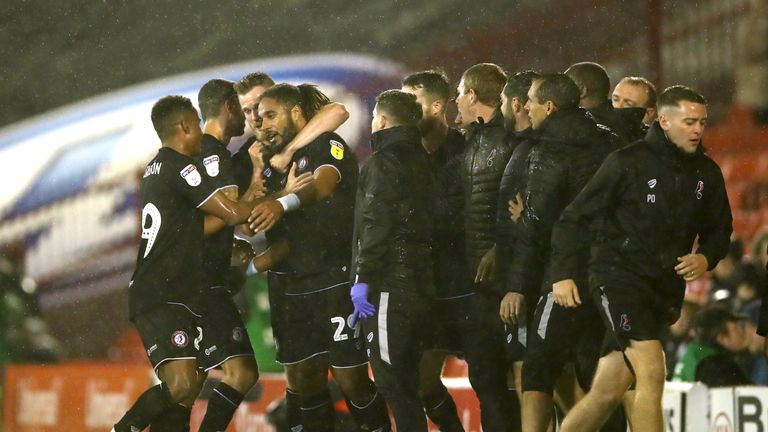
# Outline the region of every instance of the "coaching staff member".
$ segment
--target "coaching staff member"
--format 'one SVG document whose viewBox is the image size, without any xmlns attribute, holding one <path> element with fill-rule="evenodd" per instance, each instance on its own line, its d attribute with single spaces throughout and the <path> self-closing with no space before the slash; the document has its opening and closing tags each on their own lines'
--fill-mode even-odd
<svg viewBox="0 0 768 432">
<path fill-rule="evenodd" d="M 572 277 L 580 264 L 572 260 L 590 239 L 585 238 L 591 219 L 604 218 L 598 242 L 592 242 L 593 252 L 590 273 L 593 297 L 619 349 L 601 358 L 591 391 L 565 418 L 562 431 L 597 430 L 616 406 L 631 383 L 635 383 L 636 395 L 630 420 L 634 430 L 663 431 L 661 399 L 665 380 L 665 366 L 661 335 L 665 327 L 678 319 L 686 284 L 712 269 L 726 254 L 732 229 L 732 219 L 722 174 L 717 164 L 704 154 L 701 139 L 707 120 L 706 101 L 702 95 L 684 86 L 673 86 L 665 90 L 658 99 L 659 120 L 652 126 L 644 139 L 610 155 L 593 178 L 563 214 L 553 232 L 554 290 L 555 301 L 562 306 L 573 307 L 582 302 Z M 698 248 L 691 254 L 693 243 L 698 235 Z"/>
</svg>

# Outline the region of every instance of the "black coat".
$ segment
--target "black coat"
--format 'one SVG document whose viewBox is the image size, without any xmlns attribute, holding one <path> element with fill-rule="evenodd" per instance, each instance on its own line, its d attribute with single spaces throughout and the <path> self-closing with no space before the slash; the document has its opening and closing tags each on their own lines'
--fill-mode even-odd
<svg viewBox="0 0 768 432">
<path fill-rule="evenodd" d="M 518 242 L 509 275 L 507 291 L 523 293 L 530 300 L 538 297 L 539 290 L 551 290 L 551 278 L 547 277 L 551 251 L 551 235 L 553 226 L 566 206 L 577 196 L 608 154 L 621 146 L 620 139 L 606 128 L 596 124 L 592 116 L 580 107 L 555 111 L 544 120 L 537 131 L 538 142 L 532 149 L 529 159 L 527 186 L 524 195 L 524 213 L 519 221 Z M 588 255 L 582 259 L 586 268 Z M 580 279 L 586 279 L 586 272 Z"/>
<path fill-rule="evenodd" d="M 647 129 L 643 124 L 642 120 L 645 115 L 645 108 L 623 108 L 617 109 L 613 107 L 610 101 L 607 101 L 602 104 L 588 111 L 595 119 L 597 123 L 608 127 L 622 139 L 626 145 L 641 139 L 645 136 Z"/>
<path fill-rule="evenodd" d="M 374 133 L 371 139 L 373 154 L 362 168 L 358 182 L 355 212 L 355 240 L 353 246 L 353 270 L 356 281 L 370 283 L 372 290 L 418 289 L 432 295 L 431 247 L 433 224 L 432 204 L 433 192 L 432 180 L 426 155 L 421 145 L 421 137 L 417 128 L 403 126 L 385 129 Z"/>
<path fill-rule="evenodd" d="M 717 164 L 705 155 L 702 146 L 695 155 L 685 155 L 667 139 L 657 122 L 650 129 L 644 139 L 611 154 L 594 177 L 563 214 L 553 233 L 553 277 L 555 281 L 571 278 L 583 267 L 582 257 L 585 245 L 591 243 L 587 233 L 591 220 L 603 219 L 597 241 L 593 243 L 593 254 L 590 270 L 596 284 L 619 274 L 628 274 L 656 280 L 673 280 L 675 284 L 663 286 L 670 292 L 660 293 L 664 298 L 673 297 L 672 302 L 681 302 L 685 284 L 683 279 L 675 274 L 674 268 L 678 263 L 677 258 L 691 252 L 694 241 L 698 235 L 698 252 L 706 257 L 710 271 L 727 252 L 732 228 L 732 218 L 722 174 Z"/>
<path fill-rule="evenodd" d="M 500 181 L 513 149 L 504 127 L 502 114 L 498 109 L 489 123 L 473 123 L 468 132 L 466 148 L 463 157 L 462 173 L 464 189 L 464 203 L 466 250 L 467 261 L 472 277 L 485 253 L 496 243 L 496 230 L 495 225 Z"/>
</svg>

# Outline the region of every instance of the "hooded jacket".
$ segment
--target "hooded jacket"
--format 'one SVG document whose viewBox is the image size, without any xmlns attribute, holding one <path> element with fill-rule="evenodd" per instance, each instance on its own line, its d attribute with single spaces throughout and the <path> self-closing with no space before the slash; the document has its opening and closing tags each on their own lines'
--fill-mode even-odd
<svg viewBox="0 0 768 432">
<path fill-rule="evenodd" d="M 663 297 L 674 296 L 673 303 L 681 303 L 685 285 L 684 279 L 676 275 L 674 268 L 678 263 L 677 258 L 690 253 L 698 235 L 697 253 L 705 255 L 710 270 L 726 255 L 732 230 L 732 218 L 722 174 L 717 164 L 705 154 L 702 146 L 692 155 L 683 153 L 671 142 L 656 121 L 649 130 L 645 138 L 610 155 L 591 181 L 565 211 L 554 230 L 552 242 L 556 249 L 553 255 L 553 281 L 570 278 L 581 272 L 583 254 L 591 242 L 593 248 L 590 269 L 594 282 L 600 284 L 608 278 L 633 276 L 675 282 L 661 284 L 658 289 L 668 290 L 658 294 Z M 596 241 L 590 242 L 588 228 L 595 219 L 603 220 Z"/>
<path fill-rule="evenodd" d="M 619 138 L 606 128 L 596 123 L 591 115 L 581 108 L 556 110 L 543 121 L 536 132 L 537 144 L 533 147 L 529 159 L 527 186 L 523 197 L 524 203 L 523 215 L 519 221 L 518 242 L 510 271 L 507 291 L 523 293 L 530 300 L 536 298 L 540 288 L 545 292 L 551 290 L 551 279 L 547 276 L 550 262 L 552 228 L 564 209 L 575 198 L 609 153 L 622 146 Z M 578 256 L 585 268 L 589 256 Z M 586 280 L 586 270 L 579 279 Z"/>
<path fill-rule="evenodd" d="M 431 250 L 433 219 L 431 206 L 433 195 L 432 179 L 426 155 L 421 146 L 421 137 L 417 127 L 399 126 L 375 132 L 371 139 L 373 154 L 362 168 L 358 182 L 355 211 L 355 240 L 353 246 L 353 269 L 356 281 L 369 283 L 373 290 L 416 289 L 433 295 L 431 261 Z"/>
</svg>

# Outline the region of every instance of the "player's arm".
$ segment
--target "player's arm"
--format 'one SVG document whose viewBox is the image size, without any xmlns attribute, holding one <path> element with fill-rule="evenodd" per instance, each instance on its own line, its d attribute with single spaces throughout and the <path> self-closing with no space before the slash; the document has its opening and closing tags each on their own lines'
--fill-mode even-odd
<svg viewBox="0 0 768 432">
<path fill-rule="evenodd" d="M 266 231 L 270 229 L 281 219 L 285 212 L 295 210 L 310 205 L 315 202 L 325 200 L 333 193 L 341 179 L 339 172 L 336 168 L 330 165 L 322 165 L 315 170 L 310 181 L 303 187 L 294 192 L 275 199 L 268 199 L 255 206 L 249 220 L 251 229 L 258 231 Z M 292 171 L 296 170 L 294 165 Z"/>
<path fill-rule="evenodd" d="M 281 261 L 288 255 L 289 249 L 288 242 L 284 239 L 279 239 L 268 247 L 266 250 L 261 253 L 254 256 L 251 262 L 257 273 L 262 273 L 268 271 Z"/>
<path fill-rule="evenodd" d="M 207 215 L 214 216 L 222 221 L 226 225 L 231 226 L 246 223 L 254 204 L 233 200 L 228 197 L 224 191 L 218 190 L 202 203 L 200 207 Z M 207 228 L 211 229 L 221 222 L 216 222 L 211 219 L 207 219 L 206 222 L 210 226 Z"/>
<path fill-rule="evenodd" d="M 714 184 L 706 185 L 711 191 L 703 191 L 707 196 L 706 210 L 703 214 L 703 226 L 699 234 L 697 255 L 702 255 L 707 263 L 703 271 L 695 270 L 695 279 L 708 270 L 712 270 L 727 253 L 732 232 L 732 224 L 733 220 L 722 173 L 717 169 L 717 178 L 709 182 Z"/>
<path fill-rule="evenodd" d="M 270 160 L 270 165 L 279 170 L 284 172 L 296 151 L 307 146 L 319 136 L 323 133 L 336 131 L 349 117 L 349 113 L 344 105 L 335 101 L 324 106 L 309 120 L 304 128 L 300 130 L 294 139 L 278 154 L 273 156 Z"/>
</svg>

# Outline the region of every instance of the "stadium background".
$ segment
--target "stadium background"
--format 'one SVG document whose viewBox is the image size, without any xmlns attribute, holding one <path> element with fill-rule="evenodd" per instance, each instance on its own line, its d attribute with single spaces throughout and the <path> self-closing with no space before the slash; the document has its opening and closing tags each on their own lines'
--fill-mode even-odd
<svg viewBox="0 0 768 432">
<path fill-rule="evenodd" d="M 327 88 L 338 89 L 357 108 L 348 131 L 357 145 L 365 142 L 372 93 L 397 85 L 400 72 L 442 66 L 455 83 L 466 66 L 490 60 L 510 71 L 529 69 L 555 72 L 577 61 L 592 60 L 605 65 L 613 82 L 626 75 L 646 76 L 661 88 L 679 82 L 701 90 L 710 100 L 711 125 L 704 142 L 724 171 L 735 218 L 736 234 L 749 246 L 768 224 L 768 4 L 765 0 L 650 0 L 643 2 L 600 0 L 539 0 L 466 2 L 457 0 L 409 1 L 312 1 L 308 0 L 223 2 L 203 1 L 64 2 L 44 1 L 11 1 L 0 12 L 0 65 L 2 108 L 0 112 L 0 184 L 0 240 L 3 302 L 2 331 L 11 336 L 0 340 L 3 360 L 66 361 L 121 359 L 120 344 L 127 328 L 125 287 L 134 257 L 135 238 L 124 234 L 139 226 L 134 213 L 136 178 L 121 170 L 95 188 L 92 175 L 77 168 L 91 163 L 103 140 L 58 157 L 61 147 L 56 134 L 44 135 L 32 145 L 25 144 L 25 135 L 43 133 L 84 110 L 114 110 L 127 90 L 167 87 L 169 77 L 227 65 L 221 75 L 240 69 L 230 65 L 262 65 L 266 58 L 306 59 L 321 53 L 336 53 L 366 63 L 366 73 L 379 77 L 355 86 L 343 74 L 327 78 Z M 102 231 L 87 217 L 93 201 L 117 187 L 125 200 L 113 203 L 124 218 L 122 236 Z M 58 242 L 82 242 L 81 251 L 97 243 L 88 253 L 68 254 L 69 249 L 41 248 L 52 229 L 41 229 L 41 219 L 56 218 L 62 206 L 77 206 L 66 226 L 71 234 Z M 39 180 L 41 175 L 55 168 L 67 175 Z M 21 350 L 8 360 L 12 341 L 21 341 Z M 17 291 L 21 306 L 6 298 L 10 291 Z M 706 280 L 690 288 L 697 292 L 707 291 Z M 285 78 L 320 77 L 302 72 Z M 33 176 L 27 160 L 37 160 Z M 51 200 L 35 199 L 47 192 Z M 200 84 L 212 76 L 197 76 Z M 72 187 L 73 175 L 81 186 Z"/>
</svg>

